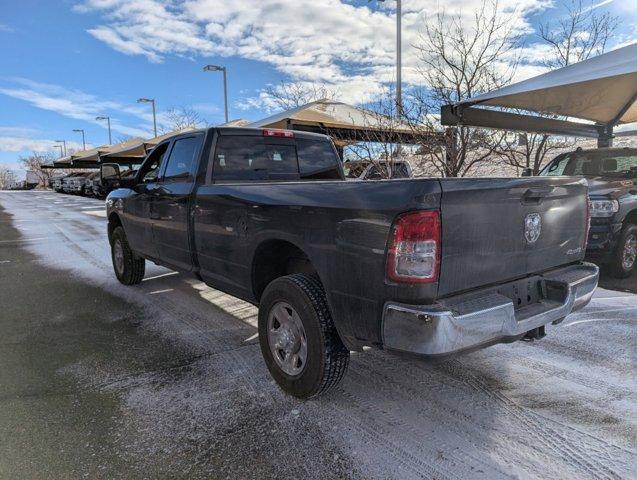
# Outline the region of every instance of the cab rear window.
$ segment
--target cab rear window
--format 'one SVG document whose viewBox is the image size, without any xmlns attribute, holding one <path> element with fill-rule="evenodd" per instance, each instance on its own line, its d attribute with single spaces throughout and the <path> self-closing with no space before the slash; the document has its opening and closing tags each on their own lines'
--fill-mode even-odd
<svg viewBox="0 0 637 480">
<path fill-rule="evenodd" d="M 213 172 L 213 181 L 247 181 L 337 179 L 341 178 L 338 163 L 338 158 L 331 142 L 302 139 L 274 138 L 251 136 L 221 136 L 218 140 L 214 155 Z"/>
</svg>

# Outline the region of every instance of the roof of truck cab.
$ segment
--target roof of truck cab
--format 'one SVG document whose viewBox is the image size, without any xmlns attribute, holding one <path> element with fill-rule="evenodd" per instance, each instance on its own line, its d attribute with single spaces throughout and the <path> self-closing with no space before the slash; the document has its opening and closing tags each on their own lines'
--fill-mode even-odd
<svg viewBox="0 0 637 480">
<path fill-rule="evenodd" d="M 327 141 L 331 140 L 329 136 L 317 133 L 294 130 L 290 130 L 275 128 L 238 127 L 215 127 L 222 135 L 238 135 L 263 136 L 263 131 L 293 131 L 294 137 L 312 139 L 318 139 Z"/>
<path fill-rule="evenodd" d="M 591 153 L 600 154 L 607 153 L 612 154 L 629 153 L 633 153 L 637 152 L 637 148 L 633 147 L 615 147 L 611 148 L 601 148 L 583 149 L 567 152 L 563 155 L 572 154 L 584 154 Z"/>
</svg>

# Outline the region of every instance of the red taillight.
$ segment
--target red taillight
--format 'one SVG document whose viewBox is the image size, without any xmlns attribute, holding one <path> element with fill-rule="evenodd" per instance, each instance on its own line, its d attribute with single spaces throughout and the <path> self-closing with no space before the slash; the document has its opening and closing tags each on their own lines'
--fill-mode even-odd
<svg viewBox="0 0 637 480">
<path fill-rule="evenodd" d="M 294 135 L 293 131 L 288 130 L 274 129 L 264 129 L 263 132 L 263 136 L 270 137 L 277 137 L 292 138 L 295 136 Z"/>
<path fill-rule="evenodd" d="M 438 281 L 440 262 L 440 248 L 441 226 L 439 211 L 417 211 L 403 214 L 396 219 L 392 228 L 387 261 L 387 279 L 393 282 L 406 283 L 429 283 Z"/>
</svg>

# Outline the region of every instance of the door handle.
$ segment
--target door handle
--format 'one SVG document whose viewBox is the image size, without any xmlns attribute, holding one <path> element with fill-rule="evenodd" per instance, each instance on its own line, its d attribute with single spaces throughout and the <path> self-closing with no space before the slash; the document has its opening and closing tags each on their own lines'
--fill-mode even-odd
<svg viewBox="0 0 637 480">
<path fill-rule="evenodd" d="M 554 191 L 554 187 L 550 187 L 546 188 L 528 188 L 522 196 L 522 203 L 539 203 L 544 198 Z"/>
</svg>

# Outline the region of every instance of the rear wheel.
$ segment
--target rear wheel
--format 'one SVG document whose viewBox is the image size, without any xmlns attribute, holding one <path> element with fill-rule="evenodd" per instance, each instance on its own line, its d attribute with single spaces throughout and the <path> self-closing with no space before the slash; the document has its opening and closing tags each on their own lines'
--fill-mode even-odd
<svg viewBox="0 0 637 480">
<path fill-rule="evenodd" d="M 266 364 L 273 378 L 285 392 L 297 397 L 307 399 L 324 393 L 339 383 L 347 368 L 349 360 L 349 352 L 340 339 L 334 326 L 322 285 L 316 277 L 302 274 L 295 274 L 278 278 L 267 286 L 262 296 L 259 308 L 259 337 L 262 354 Z"/>
<path fill-rule="evenodd" d="M 637 226 L 633 224 L 627 224 L 623 229 L 620 235 L 610 266 L 612 275 L 618 278 L 627 278 L 634 272 L 637 265 Z"/>
<path fill-rule="evenodd" d="M 129 285 L 139 284 L 143 279 L 145 272 L 145 260 L 134 253 L 130 248 L 127 241 L 124 230 L 121 226 L 115 228 L 112 235 L 111 240 L 112 261 L 114 270 L 117 278 L 122 284 Z"/>
</svg>

